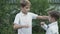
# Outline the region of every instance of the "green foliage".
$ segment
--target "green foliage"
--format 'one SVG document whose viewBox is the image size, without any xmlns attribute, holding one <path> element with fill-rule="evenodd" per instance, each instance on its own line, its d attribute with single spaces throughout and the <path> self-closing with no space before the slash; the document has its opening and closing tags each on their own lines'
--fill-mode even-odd
<svg viewBox="0 0 60 34">
<path fill-rule="evenodd" d="M 13 22 L 16 14 L 20 11 L 18 9 L 20 7 L 20 0 L 15 0 L 14 2 L 13 0 L 0 0 L 0 34 L 17 34 L 14 32 L 14 30 L 13 30 Z M 30 0 L 32 5 L 31 5 L 32 7 L 31 7 L 31 12 L 33 12 L 39 15 L 47 15 L 47 12 L 45 11 L 49 6 L 48 6 L 48 3 L 47 0 L 46 1 L 45 0 L 35 0 L 33 1 L 33 0 Z M 41 32 L 43 32 L 44 33 L 44 30 L 41 29 L 39 25 L 40 20 L 33 20 L 33 34 L 35 34 L 35 31 L 36 33 L 40 34 L 40 33 L 42 34 Z M 40 32 L 40 31 L 42 31 Z M 38 29 L 38 30 L 37 29 Z"/>
<path fill-rule="evenodd" d="M 33 0 L 35 1 L 30 0 L 32 5 L 31 8 L 31 12 L 35 13 L 39 15 L 47 15 L 47 11 L 45 11 L 48 7 L 49 9 L 49 5 L 48 0 Z M 45 32 L 40 26 L 40 22 L 42 21 L 49 22 L 44 20 L 40 20 L 36 19 L 38 20 L 33 20 L 33 30 L 32 28 L 33 34 L 44 34 Z"/>
<path fill-rule="evenodd" d="M 15 0 L 14 2 L 13 0 L 0 0 L 0 34 L 17 34 L 17 33 L 15 33 L 14 29 L 13 29 L 13 21 L 14 21 L 15 16 L 19 12 L 21 11 L 17 9 L 20 8 L 20 0 Z M 31 10 L 30 11 L 39 15 L 47 15 L 47 11 L 45 11 L 49 6 L 48 0 L 30 0 L 32 5 L 31 5 Z M 40 27 L 39 22 L 41 22 L 41 21 L 45 21 L 45 20 L 33 20 L 33 34 L 44 34 L 46 32 Z M 46 21 L 47 23 L 48 21 Z M 60 22 L 60 21 L 59 22 Z M 60 24 L 60 23 L 59 24 Z"/>
<path fill-rule="evenodd" d="M 16 3 L 9 2 L 12 0 L 0 0 L 0 34 L 14 34 L 13 25 L 13 21 L 16 13 L 18 13 L 17 8 L 19 4 L 16 0 Z"/>
</svg>

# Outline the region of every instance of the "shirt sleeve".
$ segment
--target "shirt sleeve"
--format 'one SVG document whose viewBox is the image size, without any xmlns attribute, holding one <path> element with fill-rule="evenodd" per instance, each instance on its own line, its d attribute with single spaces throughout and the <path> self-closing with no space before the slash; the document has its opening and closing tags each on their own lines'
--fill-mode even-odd
<svg viewBox="0 0 60 34">
<path fill-rule="evenodd" d="M 47 25 L 45 24 L 40 26 L 45 30 L 47 30 Z"/>
<path fill-rule="evenodd" d="M 14 24 L 19 24 L 19 16 L 18 13 L 15 17 Z"/>
<path fill-rule="evenodd" d="M 32 14 L 32 19 L 36 19 L 38 15 L 33 13 Z"/>
</svg>

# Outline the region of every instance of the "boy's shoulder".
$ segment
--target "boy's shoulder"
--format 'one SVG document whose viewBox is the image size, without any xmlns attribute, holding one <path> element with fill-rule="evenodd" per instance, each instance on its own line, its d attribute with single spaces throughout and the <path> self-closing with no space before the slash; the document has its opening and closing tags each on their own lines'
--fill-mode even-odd
<svg viewBox="0 0 60 34">
<path fill-rule="evenodd" d="M 33 14 L 35 13 L 29 12 L 27 13 L 32 14 Z"/>
</svg>

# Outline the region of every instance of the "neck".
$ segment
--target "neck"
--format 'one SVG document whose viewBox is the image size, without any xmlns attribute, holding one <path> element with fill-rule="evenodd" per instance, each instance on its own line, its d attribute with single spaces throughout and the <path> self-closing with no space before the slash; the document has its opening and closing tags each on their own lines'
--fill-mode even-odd
<svg viewBox="0 0 60 34">
<path fill-rule="evenodd" d="M 28 13 L 23 12 L 22 13 L 26 15 Z"/>
<path fill-rule="evenodd" d="M 22 13 L 26 15 L 28 13 L 21 11 Z"/>
<path fill-rule="evenodd" d="M 56 20 L 52 20 L 51 23 L 56 22 Z"/>
</svg>

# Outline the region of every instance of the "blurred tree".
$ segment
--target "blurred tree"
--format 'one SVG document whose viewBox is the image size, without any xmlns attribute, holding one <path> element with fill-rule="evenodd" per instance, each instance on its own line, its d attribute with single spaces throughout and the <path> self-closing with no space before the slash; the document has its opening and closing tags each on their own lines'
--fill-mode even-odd
<svg viewBox="0 0 60 34">
<path fill-rule="evenodd" d="M 49 9 L 49 5 L 48 0 L 33 0 L 35 1 L 31 0 L 30 0 L 32 5 L 31 8 L 31 12 L 35 13 L 39 15 L 47 15 L 47 11 L 45 11 L 48 7 Z M 33 31 L 32 29 L 33 33 L 34 34 L 44 34 L 45 32 L 40 26 L 40 22 L 42 21 L 46 21 L 44 20 L 33 20 Z M 47 20 L 46 22 L 48 22 Z"/>
<path fill-rule="evenodd" d="M 15 16 L 19 11 L 20 13 L 20 0 L 0 0 L 0 34 L 18 34 L 14 32 L 13 27 L 13 23 Z M 30 11 L 39 15 L 47 15 L 47 11 L 45 11 L 48 7 L 49 9 L 49 5 L 48 0 L 30 0 L 32 5 L 31 6 L 31 10 Z M 33 34 L 44 34 L 45 31 L 40 27 L 39 22 L 42 21 L 46 21 L 44 20 L 33 20 Z M 48 22 L 48 21 L 47 20 L 47 22 Z"/>
<path fill-rule="evenodd" d="M 20 6 L 19 1 L 21 0 L 0 0 L 0 34 L 15 34 L 13 30 L 13 25 L 14 15 L 19 12 L 18 10 L 19 4 Z"/>
</svg>

